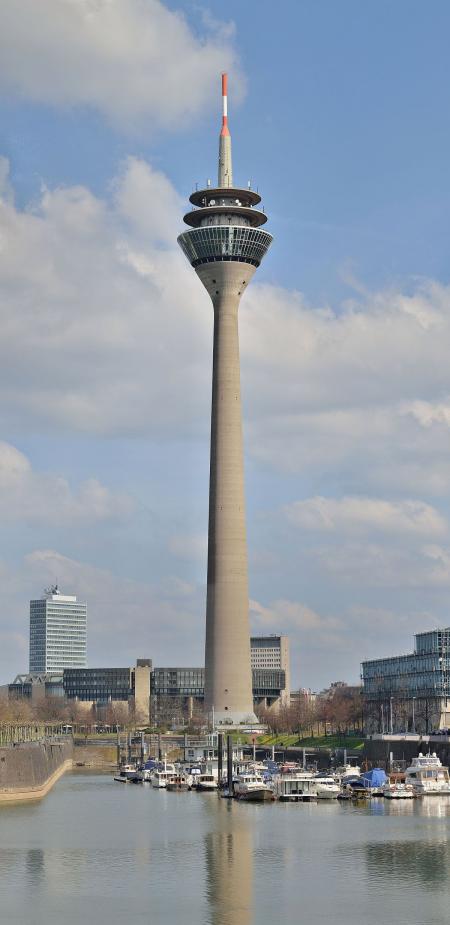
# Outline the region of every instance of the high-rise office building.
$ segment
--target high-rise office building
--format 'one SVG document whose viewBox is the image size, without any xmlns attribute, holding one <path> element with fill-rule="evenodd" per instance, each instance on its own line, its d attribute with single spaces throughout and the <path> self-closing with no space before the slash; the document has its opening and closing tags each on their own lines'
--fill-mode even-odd
<svg viewBox="0 0 450 925">
<path fill-rule="evenodd" d="M 290 701 L 290 661 L 289 638 L 287 635 L 281 635 L 271 634 L 269 635 L 252 636 L 250 640 L 251 662 L 251 666 L 252 670 L 263 669 L 282 670 L 285 674 L 285 687 L 281 694 L 281 700 L 284 705 L 288 705 Z"/>
<path fill-rule="evenodd" d="M 273 237 L 259 227 L 267 221 L 265 213 L 255 208 L 262 198 L 250 188 L 238 188 L 233 185 L 231 147 L 227 113 L 227 75 L 222 75 L 223 116 L 219 144 L 218 186 L 195 191 L 189 198 L 194 208 L 184 216 L 185 223 L 192 227 L 178 237 L 179 244 L 211 297 L 214 313 L 208 554 L 205 666 L 205 706 L 216 722 L 240 723 L 253 717 L 248 600 L 248 574 L 245 511 L 239 357 L 238 314 L 240 300 L 271 243 Z"/>
<path fill-rule="evenodd" d="M 46 590 L 41 599 L 30 601 L 30 648 L 29 669 L 30 673 L 45 673 L 60 672 L 65 668 L 86 668 L 87 605 L 77 600 L 76 596 L 62 594 L 56 585 Z"/>
</svg>

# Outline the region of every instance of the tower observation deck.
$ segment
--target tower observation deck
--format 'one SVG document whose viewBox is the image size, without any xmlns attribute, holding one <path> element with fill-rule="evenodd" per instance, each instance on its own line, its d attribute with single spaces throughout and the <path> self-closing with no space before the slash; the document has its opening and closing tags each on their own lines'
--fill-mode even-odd
<svg viewBox="0 0 450 925">
<path fill-rule="evenodd" d="M 272 241 L 272 236 L 260 227 L 268 221 L 265 213 L 257 207 L 262 199 L 254 190 L 233 186 L 231 140 L 228 125 L 227 100 L 227 74 L 222 76 L 222 125 L 219 142 L 218 186 L 195 191 L 189 198 L 193 207 L 183 218 L 190 228 L 179 235 L 178 242 L 211 297 L 214 312 L 213 372 L 212 393 L 207 595 L 205 665 L 205 706 L 216 723 L 240 723 L 254 719 L 253 709 L 248 606 L 248 575 L 244 487 L 238 326 L 239 301 Z"/>
</svg>

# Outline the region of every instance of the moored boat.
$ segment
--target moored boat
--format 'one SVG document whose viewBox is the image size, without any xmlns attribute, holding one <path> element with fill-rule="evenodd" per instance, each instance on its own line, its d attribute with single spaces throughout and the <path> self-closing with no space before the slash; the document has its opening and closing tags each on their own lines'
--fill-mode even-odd
<svg viewBox="0 0 450 925">
<path fill-rule="evenodd" d="M 197 775 L 194 779 L 193 786 L 196 790 L 201 791 L 207 792 L 216 791 L 218 786 L 218 782 L 216 777 L 212 774 L 208 773 Z"/>
<path fill-rule="evenodd" d="M 172 764 L 171 766 L 166 765 L 166 767 L 162 769 L 155 769 L 151 776 L 151 784 L 153 788 L 158 789 L 166 789 L 168 782 L 172 779 L 175 774 L 175 769 Z"/>
<path fill-rule="evenodd" d="M 317 800 L 317 781 L 307 772 L 298 772 L 290 774 L 282 775 L 274 778 L 273 785 L 275 798 L 284 802 L 311 802 Z"/>
<path fill-rule="evenodd" d="M 439 795 L 450 795 L 450 786 L 449 769 L 442 764 L 436 753 L 424 755 L 420 752 L 417 757 L 413 759 L 411 765 L 406 769 L 405 776 L 405 780 L 406 784 L 411 785 L 416 796 Z"/>
<path fill-rule="evenodd" d="M 192 783 L 192 779 L 182 774 L 176 774 L 167 781 L 166 788 L 169 791 L 187 791 L 191 789 Z"/>
<path fill-rule="evenodd" d="M 385 799 L 395 800 L 404 799 L 414 799 L 414 793 L 412 785 L 398 781 L 386 783 L 383 792 Z"/>
<path fill-rule="evenodd" d="M 274 800 L 274 794 L 272 789 L 264 781 L 260 774 L 253 772 L 245 772 L 236 776 L 234 783 L 234 794 L 238 799 L 256 802 L 266 802 Z"/>
<path fill-rule="evenodd" d="M 142 772 L 138 771 L 133 765 L 128 764 L 122 766 L 114 777 L 115 781 L 123 783 L 141 783 L 143 779 Z"/>
<path fill-rule="evenodd" d="M 332 800 L 337 799 L 340 793 L 341 789 L 339 785 L 332 776 L 316 775 L 315 779 L 317 786 L 317 800 Z"/>
</svg>

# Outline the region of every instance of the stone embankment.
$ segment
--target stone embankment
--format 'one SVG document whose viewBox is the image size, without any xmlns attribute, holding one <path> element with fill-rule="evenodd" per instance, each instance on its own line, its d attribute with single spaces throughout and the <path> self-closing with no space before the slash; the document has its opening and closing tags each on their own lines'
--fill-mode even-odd
<svg viewBox="0 0 450 925">
<path fill-rule="evenodd" d="M 73 747 L 71 738 L 63 740 L 47 740 L 12 744 L 0 748 L 0 803 L 8 802 L 40 799 L 45 796 L 54 784 L 65 771 L 72 768 Z"/>
<path fill-rule="evenodd" d="M 402 761 L 407 765 L 411 764 L 412 759 L 420 753 L 426 754 L 435 752 L 445 766 L 450 766 L 450 742 L 448 737 L 422 736 L 409 736 L 393 735 L 392 737 L 386 736 L 382 739 L 370 738 L 365 740 L 363 756 L 371 765 L 377 765 L 384 768 L 389 768 L 391 754 L 394 761 Z"/>
</svg>

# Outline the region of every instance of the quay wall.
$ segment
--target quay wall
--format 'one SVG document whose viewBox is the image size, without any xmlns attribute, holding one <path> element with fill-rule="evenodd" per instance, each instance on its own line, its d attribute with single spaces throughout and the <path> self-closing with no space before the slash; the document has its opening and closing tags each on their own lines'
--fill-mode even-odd
<svg viewBox="0 0 450 925">
<path fill-rule="evenodd" d="M 73 763 L 74 767 L 84 767 L 88 768 L 109 770 L 117 768 L 117 746 L 113 745 L 98 745 L 75 743 L 73 754 Z"/>
<path fill-rule="evenodd" d="M 0 803 L 18 801 L 39 799 L 47 793 L 65 771 L 72 768 L 72 740 L 63 741 L 49 740 L 12 744 L 0 748 Z"/>
<path fill-rule="evenodd" d="M 392 753 L 394 761 L 404 761 L 409 765 L 413 757 L 417 756 L 420 752 L 426 754 L 435 752 L 445 766 L 450 766 L 450 742 L 445 739 L 423 737 L 414 741 L 396 738 L 380 740 L 370 739 L 365 740 L 363 753 L 363 757 L 373 766 L 377 766 L 387 769 L 389 765 L 390 755 Z"/>
</svg>

